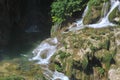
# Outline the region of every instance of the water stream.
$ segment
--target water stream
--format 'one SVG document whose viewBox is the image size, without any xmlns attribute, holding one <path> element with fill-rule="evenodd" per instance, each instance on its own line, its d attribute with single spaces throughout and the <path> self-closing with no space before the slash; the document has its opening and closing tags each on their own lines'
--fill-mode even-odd
<svg viewBox="0 0 120 80">
<path fill-rule="evenodd" d="M 85 16 L 82 16 L 82 19 L 81 19 L 74 23 L 75 25 L 76 23 L 76 27 L 72 27 L 72 26 L 69 27 L 69 31 L 75 31 L 81 29 L 85 27 L 98 28 L 106 27 L 111 26 L 116 26 L 116 24 L 111 23 L 108 18 L 109 18 L 110 13 L 111 13 L 117 6 L 119 10 L 120 6 L 120 1 L 118 0 L 110 0 L 111 4 L 110 10 L 107 12 L 108 11 L 102 11 L 104 12 L 104 16 L 102 17 L 98 23 L 86 25 L 83 24 L 83 17 Z M 109 4 L 107 2 L 103 4 L 103 6 L 104 10 L 107 10 L 107 7 L 105 7 Z M 87 5 L 87 7 L 83 14 L 84 15 L 87 13 L 88 7 Z"/>
<path fill-rule="evenodd" d="M 40 64 L 42 69 L 43 69 L 43 73 L 46 77 L 48 80 L 69 80 L 69 78 L 65 75 L 64 74 L 57 71 L 54 71 L 54 72 L 50 70 L 49 70 L 48 66 L 49 68 L 50 59 L 54 54 L 56 51 L 59 44 L 59 43 L 56 37 L 54 38 L 49 38 L 43 41 L 37 48 L 33 50 L 33 57 L 29 60 L 33 60 L 37 61 L 37 64 Z M 101 17 L 100 21 L 98 23 L 86 25 L 83 24 L 83 18 L 86 14 L 88 10 L 88 5 L 86 8 L 82 16 L 82 19 L 81 19 L 74 23 L 76 26 L 76 27 L 69 26 L 71 27 L 69 27 L 69 31 L 73 31 L 78 30 L 85 27 L 98 28 L 100 28 L 108 26 L 115 26 L 115 24 L 111 23 L 108 18 L 108 17 L 113 10 L 117 7 L 119 8 L 120 6 L 120 1 L 118 0 L 111 0 L 111 7 L 109 11 L 107 11 L 106 7 L 108 4 L 109 3 L 105 3 L 104 2 L 103 7 L 105 10 L 105 12 L 103 9 L 104 14 L 103 17 Z"/>
<path fill-rule="evenodd" d="M 56 51 L 57 49 L 57 47 L 59 43 L 57 39 L 58 38 L 49 38 L 45 40 L 37 47 L 37 48 L 33 50 L 33 53 L 34 57 L 29 60 L 33 60 L 37 61 L 37 64 L 40 64 L 42 69 L 43 69 L 43 73 L 48 80 L 69 80 L 67 76 L 64 75 L 64 74 L 57 71 L 54 72 L 48 69 L 49 66 L 47 65 L 50 63 L 50 59 Z"/>
</svg>

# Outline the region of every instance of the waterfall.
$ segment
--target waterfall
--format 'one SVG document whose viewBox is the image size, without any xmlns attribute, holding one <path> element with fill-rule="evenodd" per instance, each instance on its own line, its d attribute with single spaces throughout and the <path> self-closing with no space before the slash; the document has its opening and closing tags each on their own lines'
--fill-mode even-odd
<svg viewBox="0 0 120 80">
<path fill-rule="evenodd" d="M 37 64 L 40 64 L 43 71 L 43 73 L 46 77 L 48 80 L 59 80 L 57 79 L 62 80 L 69 80 L 67 76 L 64 75 L 64 74 L 57 71 L 53 72 L 54 71 L 49 70 L 48 65 L 50 63 L 50 59 L 56 51 L 57 49 L 57 47 L 59 43 L 57 39 L 58 38 L 49 38 L 45 40 L 37 47 L 37 48 L 33 50 L 33 53 L 34 57 L 28 60 L 33 61 L 31 60 L 37 61 Z"/>
<path fill-rule="evenodd" d="M 50 60 L 51 58 L 57 50 L 57 48 L 59 44 L 59 43 L 56 37 L 54 38 L 49 38 L 43 41 L 37 48 L 33 50 L 33 57 L 30 59 L 28 60 L 33 61 L 37 61 L 37 64 L 41 64 L 40 65 L 43 71 L 43 73 L 48 80 L 69 80 L 69 78 L 65 75 L 64 74 L 57 71 L 53 71 L 49 70 L 48 66 L 49 67 L 48 63 L 49 64 L 50 64 Z M 108 4 L 109 3 L 104 3 L 103 5 L 103 9 L 106 9 L 101 11 L 105 12 L 104 13 L 103 17 L 101 17 L 100 21 L 98 23 L 86 25 L 83 24 L 83 19 L 86 14 L 88 10 L 88 5 L 86 8 L 82 16 L 82 18 L 74 23 L 73 24 L 73 25 L 69 27 L 69 31 L 75 31 L 85 27 L 98 28 L 109 26 L 115 26 L 116 24 L 111 23 L 108 18 L 111 12 L 117 7 L 120 9 L 120 1 L 118 0 L 110 0 L 111 2 L 111 7 L 109 11 L 106 8 L 106 7 Z M 36 29 L 34 29 L 32 28 L 32 29 L 29 30 L 36 31 Z M 74 26 L 76 27 L 73 27 Z"/>
<path fill-rule="evenodd" d="M 102 10 L 102 14 L 104 15 L 101 16 L 102 18 L 106 16 L 108 12 L 108 7 L 109 3 L 108 2 L 104 2 L 103 5 Z"/>
<path fill-rule="evenodd" d="M 69 27 L 69 31 L 74 31 L 84 28 L 83 19 L 86 14 L 88 10 L 88 6 L 87 6 L 84 11 L 81 19 L 77 21 L 74 23 L 72 23 L 74 24 Z M 75 25 L 77 27 L 72 27 Z M 63 33 L 65 33 L 64 31 Z"/>
<path fill-rule="evenodd" d="M 108 26 L 115 26 L 115 24 L 111 23 L 108 18 L 110 14 L 114 9 L 120 5 L 120 1 L 116 0 L 118 1 L 116 1 L 112 3 L 111 2 L 111 7 L 109 11 L 106 16 L 103 17 L 101 21 L 101 22 L 94 24 L 87 25 L 90 27 L 95 28 L 100 28 Z M 111 1 L 112 1 L 113 0 L 111 0 Z"/>
<path fill-rule="evenodd" d="M 37 47 L 37 48 L 33 50 L 34 58 L 33 56 L 32 60 L 37 60 L 38 62 L 38 64 L 49 64 L 49 61 L 51 57 L 55 52 L 57 48 L 57 44 L 58 44 L 57 38 L 49 38 L 45 40 Z"/>
<path fill-rule="evenodd" d="M 69 27 L 69 31 L 75 31 L 81 29 L 85 27 L 98 28 L 100 28 L 110 26 L 116 26 L 116 24 L 111 23 L 108 18 L 109 18 L 110 13 L 111 13 L 117 6 L 120 11 L 120 1 L 118 0 L 110 0 L 111 4 L 110 10 L 108 11 L 107 12 L 105 6 L 106 7 L 107 6 L 107 2 L 103 4 L 103 8 L 106 10 L 102 11 L 104 12 L 104 16 L 102 17 L 98 23 L 85 25 L 83 23 L 83 17 L 85 16 L 82 16 L 82 19 L 81 19 L 74 23 L 76 26 L 76 27 L 71 26 Z M 88 7 L 88 5 L 83 14 L 84 15 L 87 13 Z"/>
</svg>

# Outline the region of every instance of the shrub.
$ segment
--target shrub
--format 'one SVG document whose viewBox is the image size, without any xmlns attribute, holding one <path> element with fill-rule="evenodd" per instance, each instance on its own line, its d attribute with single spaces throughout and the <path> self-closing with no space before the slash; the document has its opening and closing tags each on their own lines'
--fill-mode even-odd
<svg viewBox="0 0 120 80">
<path fill-rule="evenodd" d="M 55 23 L 60 24 L 64 21 L 69 17 L 71 17 L 73 13 L 77 11 L 81 11 L 81 10 L 86 4 L 86 3 L 88 0 L 83 1 L 85 0 L 56 0 L 52 3 L 51 8 L 52 8 L 51 11 L 52 21 Z"/>
</svg>

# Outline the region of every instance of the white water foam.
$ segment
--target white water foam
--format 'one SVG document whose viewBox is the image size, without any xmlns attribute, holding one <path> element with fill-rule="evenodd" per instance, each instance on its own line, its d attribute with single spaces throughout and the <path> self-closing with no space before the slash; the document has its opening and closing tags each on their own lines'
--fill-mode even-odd
<svg viewBox="0 0 120 80">
<path fill-rule="evenodd" d="M 62 73 L 61 73 L 57 71 L 55 71 L 53 75 L 53 79 L 51 80 L 69 80 L 69 78 Z"/>
<path fill-rule="evenodd" d="M 57 79 L 62 80 L 69 80 L 69 78 L 62 73 L 56 71 L 54 72 L 50 70 L 49 71 L 48 64 L 50 63 L 50 59 L 56 51 L 57 49 L 58 43 L 59 43 L 57 39 L 58 38 L 49 38 L 45 40 L 44 40 L 37 48 L 33 50 L 33 55 L 35 56 L 31 59 L 29 60 L 37 60 L 38 61 L 37 64 L 40 64 L 42 69 L 43 69 L 43 73 L 46 77 L 48 80 L 59 80 Z M 42 55 L 46 56 L 43 58 Z"/>
<path fill-rule="evenodd" d="M 37 47 L 37 48 L 33 50 L 33 53 L 34 57 L 30 60 L 37 60 L 38 62 L 38 64 L 49 64 L 49 61 L 51 57 L 55 52 L 57 47 L 57 42 L 58 44 L 57 38 L 49 38 L 45 40 Z M 42 55 L 46 56 L 43 58 Z"/>
<path fill-rule="evenodd" d="M 108 11 L 107 15 L 101 20 L 102 21 L 96 24 L 92 24 L 88 25 L 89 27 L 96 28 L 100 28 L 108 26 L 115 26 L 115 24 L 111 23 L 108 18 L 110 14 L 114 9 L 120 5 L 120 1 L 116 0 L 118 1 L 116 1 L 112 3 L 111 2 L 111 7 L 109 13 Z"/>
<path fill-rule="evenodd" d="M 84 11 L 81 19 L 76 21 L 77 22 L 73 23 L 73 25 L 72 24 L 69 28 L 68 27 L 69 31 L 74 31 L 84 28 L 83 19 L 86 14 L 88 10 L 88 6 L 87 6 Z M 77 25 L 74 27 L 72 26 L 74 25 Z M 64 32 L 63 31 L 63 33 L 64 33 Z"/>
<path fill-rule="evenodd" d="M 84 25 L 83 22 L 83 17 L 85 16 L 82 16 L 82 19 L 79 20 L 75 23 L 73 23 L 77 26 L 75 27 L 70 26 L 69 28 L 69 31 L 74 31 L 79 30 L 85 27 L 98 28 L 100 28 L 110 26 L 116 26 L 116 24 L 111 23 L 108 18 L 111 12 L 117 7 L 118 7 L 120 11 L 120 1 L 118 0 L 110 0 L 111 4 L 111 7 L 108 13 L 106 13 L 104 10 L 104 14 L 106 14 L 104 17 L 103 15 L 103 17 L 100 21 L 100 22 L 94 24 Z M 85 15 L 88 9 L 88 5 L 87 8 L 85 10 L 83 15 Z"/>
</svg>

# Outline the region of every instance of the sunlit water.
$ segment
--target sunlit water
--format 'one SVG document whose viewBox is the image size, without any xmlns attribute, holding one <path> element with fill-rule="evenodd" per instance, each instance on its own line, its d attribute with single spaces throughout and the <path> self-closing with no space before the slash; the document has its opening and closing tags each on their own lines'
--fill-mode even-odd
<svg viewBox="0 0 120 80">
<path fill-rule="evenodd" d="M 103 10 L 104 15 L 105 16 L 101 17 L 100 21 L 98 23 L 86 25 L 83 24 L 83 19 L 84 15 L 86 14 L 88 10 L 88 5 L 84 12 L 82 18 L 82 19 L 78 20 L 78 21 L 74 23 L 72 23 L 76 25 L 76 27 L 72 27 L 72 26 L 69 27 L 69 31 L 75 31 L 81 29 L 85 27 L 98 28 L 106 27 L 111 26 L 116 26 L 116 24 L 111 23 L 108 18 L 111 12 L 112 12 L 117 6 L 120 11 L 120 1 L 118 0 L 110 0 L 111 4 L 111 7 L 109 11 L 107 13 L 106 9 L 107 11 L 106 7 L 107 8 L 106 6 L 109 4 L 105 3 L 103 4 L 104 12 Z"/>
<path fill-rule="evenodd" d="M 43 69 L 43 73 L 46 77 L 48 80 L 59 80 L 57 79 L 62 80 L 69 80 L 69 78 L 62 73 L 61 73 L 57 71 L 53 72 L 54 71 L 49 70 L 48 65 L 50 63 L 50 59 L 56 51 L 57 49 L 57 47 L 59 43 L 57 39 L 58 38 L 49 38 L 45 40 L 37 47 L 37 48 L 33 50 L 33 53 L 34 57 L 28 60 L 31 60 L 29 61 L 33 60 L 37 61 L 37 64 L 40 64 L 42 69 Z"/>
</svg>

